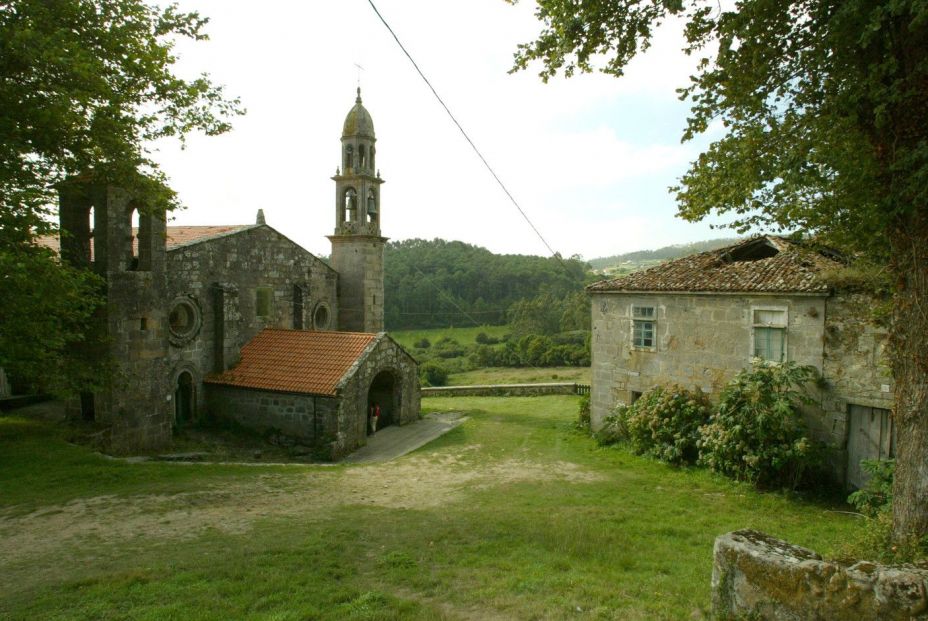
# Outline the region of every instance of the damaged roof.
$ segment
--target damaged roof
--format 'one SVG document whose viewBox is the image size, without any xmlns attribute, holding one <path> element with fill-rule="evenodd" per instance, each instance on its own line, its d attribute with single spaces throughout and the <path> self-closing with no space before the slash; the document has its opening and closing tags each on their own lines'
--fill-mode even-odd
<svg viewBox="0 0 928 621">
<path fill-rule="evenodd" d="M 661 291 L 667 292 L 788 293 L 826 294 L 831 289 L 822 277 L 823 273 L 843 267 L 836 253 L 811 248 L 808 244 L 777 236 L 760 236 L 730 246 L 669 261 L 649 269 L 589 285 L 587 289 L 590 293 L 607 292 Z"/>
<path fill-rule="evenodd" d="M 223 373 L 206 376 L 204 382 L 246 388 L 334 397 L 337 393 L 337 387 L 342 379 L 382 335 L 366 333 L 274 329 L 267 328 L 261 331 L 242 349 L 240 361 L 236 367 Z"/>
</svg>

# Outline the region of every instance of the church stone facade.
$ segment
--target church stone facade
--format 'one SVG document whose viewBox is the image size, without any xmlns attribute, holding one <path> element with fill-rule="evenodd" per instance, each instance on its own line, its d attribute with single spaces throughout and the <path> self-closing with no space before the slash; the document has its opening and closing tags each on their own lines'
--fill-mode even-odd
<svg viewBox="0 0 928 621">
<path fill-rule="evenodd" d="M 345 121 L 342 139 L 341 165 L 336 176 L 336 224 L 332 240 L 331 267 L 264 222 L 261 211 L 254 225 L 189 227 L 167 227 L 163 216 L 152 212 L 128 192 L 77 178 L 59 187 L 61 239 L 57 244 L 63 261 L 95 271 L 106 282 L 106 303 L 100 314 L 101 331 L 106 335 L 104 347 L 113 369 L 103 390 L 83 396 L 72 405 L 72 413 L 106 425 L 110 450 L 123 453 L 160 449 L 170 444 L 173 430 L 206 415 L 223 416 L 224 412 L 210 410 L 210 380 L 237 369 L 243 349 L 264 330 L 365 333 L 371 336 L 383 332 L 383 251 L 386 240 L 380 233 L 380 176 L 376 171 L 373 121 L 361 102 L 360 93 Z M 353 387 L 350 395 L 330 394 L 343 421 L 334 418 L 328 428 L 332 439 L 345 435 L 339 426 L 365 430 L 370 398 L 384 398 L 407 404 L 393 422 L 400 425 L 419 418 L 417 364 L 390 338 L 377 341 L 393 354 L 367 357 L 345 371 L 352 376 L 340 378 Z M 296 359 L 293 373 L 309 376 L 325 372 L 325 355 Z M 342 439 L 343 448 L 363 445 L 365 435 L 354 432 L 350 440 Z M 377 386 L 355 386 L 384 373 Z M 279 388 L 270 388 L 277 400 L 286 399 Z M 384 385 L 397 394 L 381 395 Z M 402 365 L 377 362 L 402 359 Z M 239 389 L 262 391 L 260 386 Z M 346 398 L 352 403 L 339 409 Z"/>
</svg>

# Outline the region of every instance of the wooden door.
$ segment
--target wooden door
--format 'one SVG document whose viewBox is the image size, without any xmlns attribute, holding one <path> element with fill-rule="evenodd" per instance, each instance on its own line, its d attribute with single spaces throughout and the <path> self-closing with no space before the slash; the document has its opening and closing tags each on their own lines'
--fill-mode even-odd
<svg viewBox="0 0 928 621">
<path fill-rule="evenodd" d="M 894 429 L 889 410 L 855 405 L 851 404 L 849 408 L 850 425 L 848 443 L 848 458 L 847 481 L 849 487 L 862 488 L 870 476 L 860 467 L 861 460 L 880 460 L 894 458 Z"/>
</svg>

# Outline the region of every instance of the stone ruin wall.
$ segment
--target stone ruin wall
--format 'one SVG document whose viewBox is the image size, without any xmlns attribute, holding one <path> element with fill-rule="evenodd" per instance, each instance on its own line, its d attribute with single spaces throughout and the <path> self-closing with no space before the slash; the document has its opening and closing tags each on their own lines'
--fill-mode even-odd
<svg viewBox="0 0 928 621">
<path fill-rule="evenodd" d="M 814 552 L 751 530 L 740 530 L 718 537 L 715 542 L 712 581 L 712 605 L 714 617 L 721 620 L 754 619 L 765 621 L 858 621 L 872 619 L 891 621 L 922 621 L 928 619 L 928 569 L 905 566 L 885 566 L 863 561 L 850 565 L 826 561 Z"/>
</svg>

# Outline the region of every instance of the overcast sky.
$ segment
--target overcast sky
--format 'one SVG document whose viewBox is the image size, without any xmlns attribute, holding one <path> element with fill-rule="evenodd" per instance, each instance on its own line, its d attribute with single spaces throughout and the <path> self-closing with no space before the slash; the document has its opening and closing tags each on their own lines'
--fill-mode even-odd
<svg viewBox="0 0 928 621">
<path fill-rule="evenodd" d="M 204 71 L 244 103 L 248 115 L 234 119 L 234 130 L 221 137 L 191 136 L 184 151 L 174 143 L 160 145 L 156 155 L 187 209 L 175 214 L 174 224 L 236 224 L 253 222 L 258 208 L 263 208 L 269 224 L 316 254 L 327 254 L 335 216 L 333 175 L 339 163 L 341 128 L 354 101 L 359 72 L 364 103 L 375 123 L 379 169 L 386 182 L 382 191 L 382 232 L 393 240 L 436 237 L 461 240 L 502 253 L 544 254 L 548 252 L 467 144 L 365 0 L 307 1 L 181 0 L 181 7 L 208 16 L 210 41 L 178 45 L 179 71 L 188 77 Z M 667 191 L 707 142 L 679 143 L 687 112 L 673 89 L 686 84 L 693 62 L 680 52 L 680 28 L 672 23 L 663 29 L 650 53 L 636 60 L 623 79 L 598 74 L 541 82 L 535 70 L 508 75 L 517 43 L 530 41 L 539 29 L 530 0 L 514 7 L 499 0 L 374 0 L 380 10 L 455 115 L 552 247 L 565 255 L 579 254 L 589 258 L 730 234 L 676 219 L 674 199 Z"/>
</svg>

